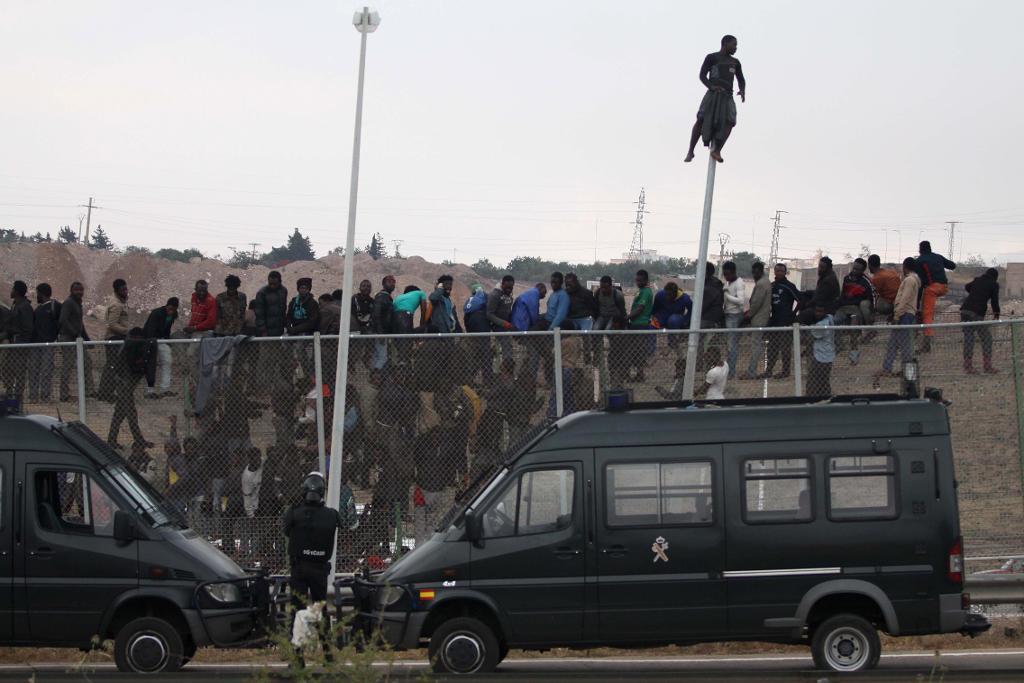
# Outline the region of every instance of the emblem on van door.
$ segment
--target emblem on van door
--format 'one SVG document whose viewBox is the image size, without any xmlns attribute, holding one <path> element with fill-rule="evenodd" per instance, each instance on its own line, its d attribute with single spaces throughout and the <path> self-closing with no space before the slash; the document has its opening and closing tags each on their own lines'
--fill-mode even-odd
<svg viewBox="0 0 1024 683">
<path fill-rule="evenodd" d="M 668 541 L 664 537 L 658 536 L 652 545 L 651 549 L 655 556 L 654 557 L 653 562 L 662 561 L 668 562 L 668 557 L 666 553 L 669 547 Z"/>
</svg>

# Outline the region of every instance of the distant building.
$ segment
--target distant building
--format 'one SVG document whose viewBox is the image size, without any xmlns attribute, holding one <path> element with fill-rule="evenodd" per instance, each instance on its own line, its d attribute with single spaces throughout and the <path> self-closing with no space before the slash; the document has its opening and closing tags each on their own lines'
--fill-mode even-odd
<svg viewBox="0 0 1024 683">
<path fill-rule="evenodd" d="M 1004 286 L 1005 294 L 1003 295 L 1005 299 L 1024 299 L 1024 263 L 1007 263 L 1005 271 L 1005 282 Z"/>
<path fill-rule="evenodd" d="M 623 253 L 621 259 L 611 259 L 610 264 L 618 264 L 634 262 L 650 263 L 653 262 L 668 262 L 672 257 L 665 255 L 660 255 L 655 249 L 645 249 L 641 250 L 639 258 L 635 258 L 628 252 Z"/>
</svg>

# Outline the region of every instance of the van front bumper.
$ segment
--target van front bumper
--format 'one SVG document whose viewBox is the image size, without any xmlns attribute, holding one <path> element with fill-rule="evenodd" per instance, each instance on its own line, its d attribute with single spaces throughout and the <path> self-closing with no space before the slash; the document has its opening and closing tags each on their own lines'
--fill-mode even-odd
<svg viewBox="0 0 1024 683">
<path fill-rule="evenodd" d="M 419 647 L 420 636 L 427 616 L 427 612 L 374 612 L 368 613 L 358 612 L 355 617 L 353 624 L 354 631 L 370 636 L 378 632 L 383 639 L 393 648 L 399 650 L 415 649 Z"/>
<path fill-rule="evenodd" d="M 187 609 L 183 611 L 189 630 L 197 647 L 212 645 L 220 647 L 245 644 L 258 628 L 258 620 L 249 607 L 240 609 L 204 609 L 201 616 L 197 609 Z"/>
</svg>

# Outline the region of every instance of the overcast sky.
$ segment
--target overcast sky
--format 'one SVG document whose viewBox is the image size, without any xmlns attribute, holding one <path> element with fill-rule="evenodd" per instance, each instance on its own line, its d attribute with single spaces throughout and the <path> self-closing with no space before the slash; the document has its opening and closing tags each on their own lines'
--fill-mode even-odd
<svg viewBox="0 0 1024 683">
<path fill-rule="evenodd" d="M 403 252 L 470 263 L 483 256 L 499 264 L 518 254 L 584 261 L 617 257 L 629 248 L 636 195 L 645 186 L 648 205 L 644 245 L 674 256 L 695 257 L 706 173 L 706 151 L 692 165 L 681 162 L 702 89 L 696 71 L 724 33 L 737 34 L 749 94 L 717 175 L 711 252 L 718 253 L 718 232 L 730 235 L 728 248 L 768 254 L 774 210 L 785 209 L 781 256 L 809 257 L 819 246 L 839 258 L 865 244 L 892 260 L 915 252 L 918 238 L 931 239 L 937 251 L 948 251 L 944 220 L 961 220 L 954 256 L 1024 259 L 1024 146 L 1019 31 L 1024 22 L 1024 1 L 681 2 L 381 0 L 382 27 L 369 38 L 357 245 L 379 230 L 387 241 L 404 239 Z M 310 235 L 319 254 L 344 242 L 359 41 L 350 21 L 357 4 L 347 0 L 287 2 L 177 0 L 173 2 L 8 0 L 0 5 L 0 227 L 54 233 L 61 224 L 75 225 L 89 196 L 102 208 L 92 214 L 119 246 L 190 247 L 225 256 L 253 241 L 266 251 L 295 227 Z"/>
</svg>

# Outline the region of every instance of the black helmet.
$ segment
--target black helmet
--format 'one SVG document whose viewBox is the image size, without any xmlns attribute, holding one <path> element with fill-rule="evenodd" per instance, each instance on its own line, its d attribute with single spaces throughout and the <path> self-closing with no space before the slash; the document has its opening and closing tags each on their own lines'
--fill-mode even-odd
<svg viewBox="0 0 1024 683">
<path fill-rule="evenodd" d="M 318 472 L 310 472 L 303 481 L 301 487 L 303 500 L 306 504 L 313 505 L 324 505 L 326 484 L 323 475 Z"/>
</svg>

